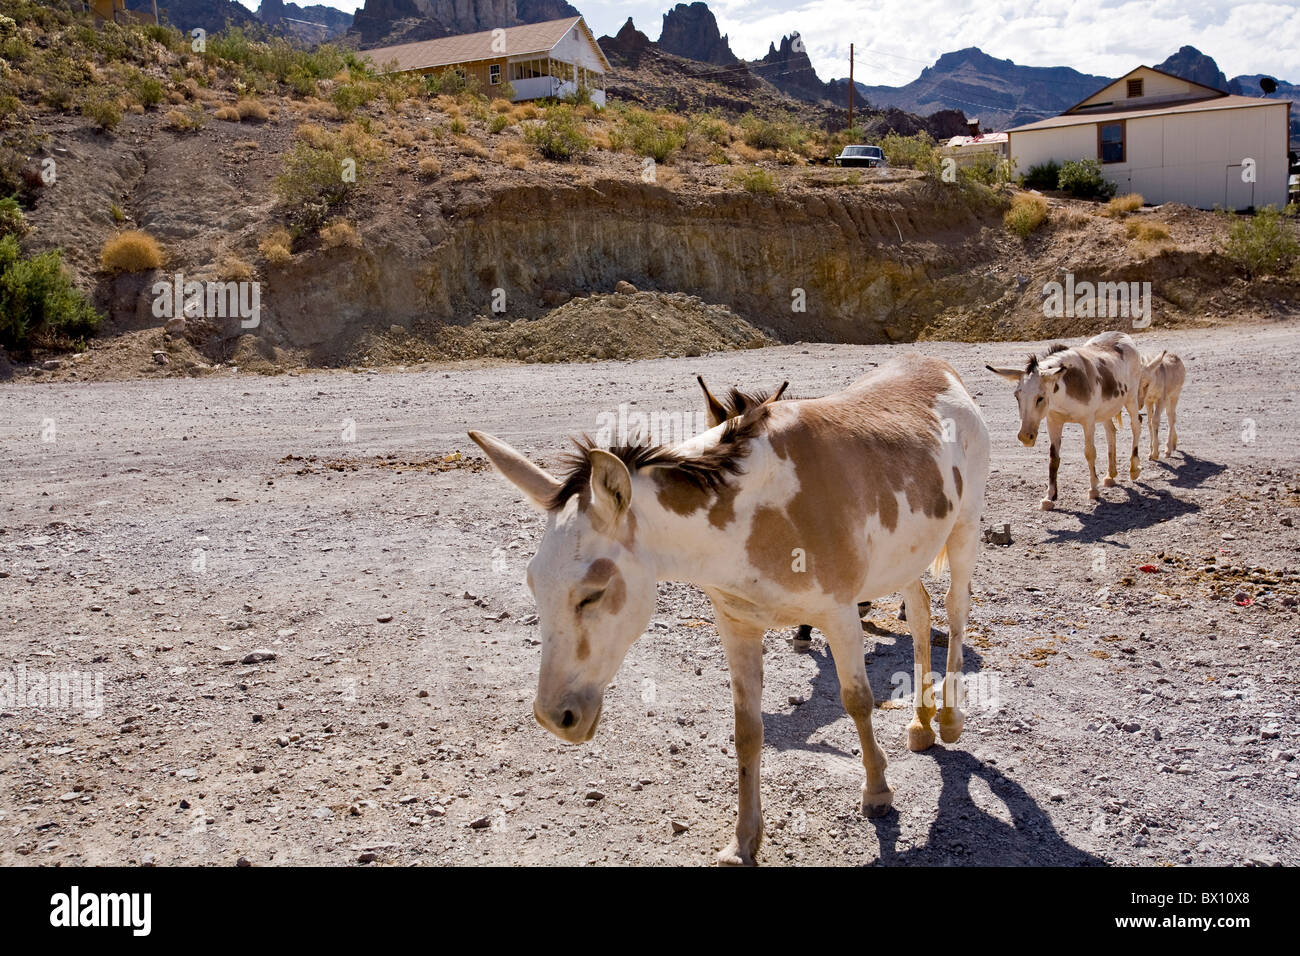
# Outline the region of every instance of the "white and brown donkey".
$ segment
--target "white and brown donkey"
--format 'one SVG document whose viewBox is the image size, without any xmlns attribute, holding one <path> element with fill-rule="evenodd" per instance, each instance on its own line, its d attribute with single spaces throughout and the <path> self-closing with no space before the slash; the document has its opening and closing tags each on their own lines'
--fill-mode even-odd
<svg viewBox="0 0 1300 956">
<path fill-rule="evenodd" d="M 920 574 L 947 559 L 952 581 L 946 597 L 950 635 L 939 731 L 945 742 L 957 741 L 963 726 L 957 686 L 990 452 L 988 433 L 978 408 L 951 367 L 935 359 L 912 356 L 893 361 L 841 392 L 822 398 L 763 404 L 675 447 L 635 446 L 604 450 L 582 441 L 565 477 L 556 478 L 495 437 L 470 432 L 498 469 L 547 515 L 547 528 L 526 576 L 538 604 L 543 651 L 534 714 L 543 727 L 570 743 L 589 740 L 595 733 L 606 687 L 655 611 L 658 581 L 685 581 L 699 586 L 711 600 L 731 673 L 739 779 L 739 817 L 734 841 L 717 856 L 725 864 L 753 864 L 762 836 L 759 772 L 763 732 L 761 705 L 763 635 L 767 629 L 810 621 L 824 632 L 834 657 L 844 706 L 858 727 L 865 770 L 861 809 L 870 816 L 887 812 L 894 798 L 885 778 L 886 761 L 872 731 L 873 696 L 866 674 L 857 602 L 902 590 L 907 602 L 915 656 L 915 716 L 908 729 L 908 748 L 919 751 L 934 743 L 935 699 L 930 681 L 930 603 Z"/>
<path fill-rule="evenodd" d="M 1130 478 L 1136 480 L 1140 473 L 1138 454 L 1139 425 L 1138 420 L 1139 387 L 1142 365 L 1136 346 L 1129 335 L 1112 330 L 1095 336 L 1082 345 L 1071 348 L 1054 344 L 1043 358 L 1031 354 L 1024 369 L 985 367 L 1014 383 L 1021 422 L 1018 438 L 1026 447 L 1034 447 L 1041 423 L 1046 419 L 1050 442 L 1048 494 L 1040 501 L 1043 510 L 1051 510 L 1058 496 L 1057 475 L 1060 459 L 1060 442 L 1065 423 L 1079 423 L 1083 427 L 1086 457 L 1090 473 L 1090 499 L 1100 498 L 1096 469 L 1095 426 L 1100 421 L 1105 429 L 1108 445 L 1108 468 L 1105 486 L 1114 486 L 1117 475 L 1115 418 L 1121 409 L 1127 410 L 1132 420 L 1132 448 L 1130 458 Z"/>
</svg>

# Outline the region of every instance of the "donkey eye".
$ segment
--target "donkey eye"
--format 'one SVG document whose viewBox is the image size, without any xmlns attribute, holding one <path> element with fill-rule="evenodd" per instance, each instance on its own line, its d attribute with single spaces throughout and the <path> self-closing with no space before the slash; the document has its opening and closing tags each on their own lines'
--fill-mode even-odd
<svg viewBox="0 0 1300 956">
<path fill-rule="evenodd" d="M 1037 397 L 1036 403 L 1037 405 L 1041 405 L 1044 401 L 1044 397 L 1040 395 L 1040 396 Z"/>
<path fill-rule="evenodd" d="M 587 596 L 578 603 L 577 608 L 580 610 L 597 602 L 604 595 L 604 590 L 603 589 Z"/>
</svg>

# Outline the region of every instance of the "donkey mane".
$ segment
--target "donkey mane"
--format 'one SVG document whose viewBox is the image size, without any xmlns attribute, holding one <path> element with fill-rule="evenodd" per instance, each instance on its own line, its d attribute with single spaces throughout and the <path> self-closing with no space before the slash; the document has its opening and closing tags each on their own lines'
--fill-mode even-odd
<svg viewBox="0 0 1300 956">
<path fill-rule="evenodd" d="M 1061 343 L 1055 343 L 1048 348 L 1043 358 L 1045 359 L 1058 353 L 1069 351 L 1069 347 Z M 1026 374 L 1032 373 L 1038 369 L 1040 360 L 1036 354 L 1029 354 L 1025 369 Z"/>
<path fill-rule="evenodd" d="M 616 446 L 604 449 L 622 461 L 632 473 L 653 468 L 665 469 L 707 493 L 716 493 L 727 485 L 731 476 L 743 473 L 740 462 L 749 453 L 751 441 L 760 433 L 771 409 L 760 400 L 749 410 L 727 420 L 718 444 L 697 455 L 687 455 L 665 445 L 636 444 Z M 560 487 L 546 504 L 548 510 L 559 510 L 573 497 L 589 490 L 592 467 L 589 453 L 598 446 L 587 434 L 572 439 L 577 449 L 560 457 L 567 470 Z M 740 395 L 747 402 L 756 398 L 731 389 L 727 402 Z"/>
<path fill-rule="evenodd" d="M 784 391 L 786 386 L 782 385 L 768 392 L 746 392 L 734 387 L 730 387 L 725 397 L 717 401 L 725 411 L 727 420 L 742 416 L 770 401 L 785 399 Z"/>
</svg>

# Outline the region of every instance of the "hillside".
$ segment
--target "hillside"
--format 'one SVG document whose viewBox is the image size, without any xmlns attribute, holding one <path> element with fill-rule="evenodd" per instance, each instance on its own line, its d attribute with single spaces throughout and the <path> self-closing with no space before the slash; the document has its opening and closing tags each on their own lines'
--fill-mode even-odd
<svg viewBox="0 0 1300 956">
<path fill-rule="evenodd" d="M 1226 221 L 1212 214 L 1172 208 L 1136 213 L 1129 224 L 1092 204 L 1053 199 L 1046 227 L 1024 241 L 1002 226 L 1011 192 L 964 178 L 951 187 L 917 169 L 839 170 L 827 164 L 846 140 L 827 109 L 792 103 L 757 78 L 689 77 L 707 66 L 657 51 L 630 30 L 612 54 L 642 57 L 639 67 L 617 71 L 611 107 L 491 101 L 471 91 L 439 92 L 408 76 L 376 77 L 344 52 L 214 35 L 202 56 L 167 28 L 89 28 L 81 16 L 26 0 L 0 0 L 0 13 L 9 18 L 0 71 L 0 195 L 16 192 L 22 204 L 21 251 L 31 257 L 58 249 L 75 285 L 104 317 L 84 359 L 54 370 L 60 375 L 200 374 L 219 362 L 266 370 L 381 361 L 383 355 L 491 355 L 497 359 L 563 354 L 564 322 L 505 334 L 499 324 L 538 320 L 565 306 L 575 322 L 633 304 L 653 329 L 695 329 L 705 342 L 807 341 L 880 342 L 935 337 L 974 339 L 1074 334 L 1106 321 L 1045 319 L 1037 290 L 1064 268 L 1097 279 L 1153 281 L 1159 325 L 1294 313 L 1300 290 L 1295 278 L 1252 281 L 1221 253 Z M 261 311 L 252 329 L 222 315 L 170 317 L 159 313 L 155 284 L 180 274 L 187 282 L 246 283 L 257 288 Z M 38 341 L 26 374 L 41 374 L 47 348 L 83 347 L 53 335 Z M 118 249 L 135 230 L 159 245 L 124 261 Z M 655 347 L 670 355 L 693 347 L 666 334 Z M 802 290 L 804 309 L 791 308 L 792 289 Z M 652 298 L 634 300 L 622 281 Z"/>
</svg>

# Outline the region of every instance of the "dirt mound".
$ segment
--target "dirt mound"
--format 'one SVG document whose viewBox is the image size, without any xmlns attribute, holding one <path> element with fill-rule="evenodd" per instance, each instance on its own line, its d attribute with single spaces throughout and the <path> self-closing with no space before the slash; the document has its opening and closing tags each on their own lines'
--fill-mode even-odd
<svg viewBox="0 0 1300 956">
<path fill-rule="evenodd" d="M 417 324 L 408 329 L 395 327 L 366 339 L 355 359 L 364 364 L 413 364 L 424 361 L 494 358 L 536 363 L 625 360 L 702 355 L 710 352 L 757 348 L 777 343 L 774 339 L 722 305 L 707 304 L 695 296 L 678 293 L 639 292 L 632 294 L 613 293 L 573 299 L 535 320 L 512 321 L 481 319 L 468 326 Z"/>
</svg>

